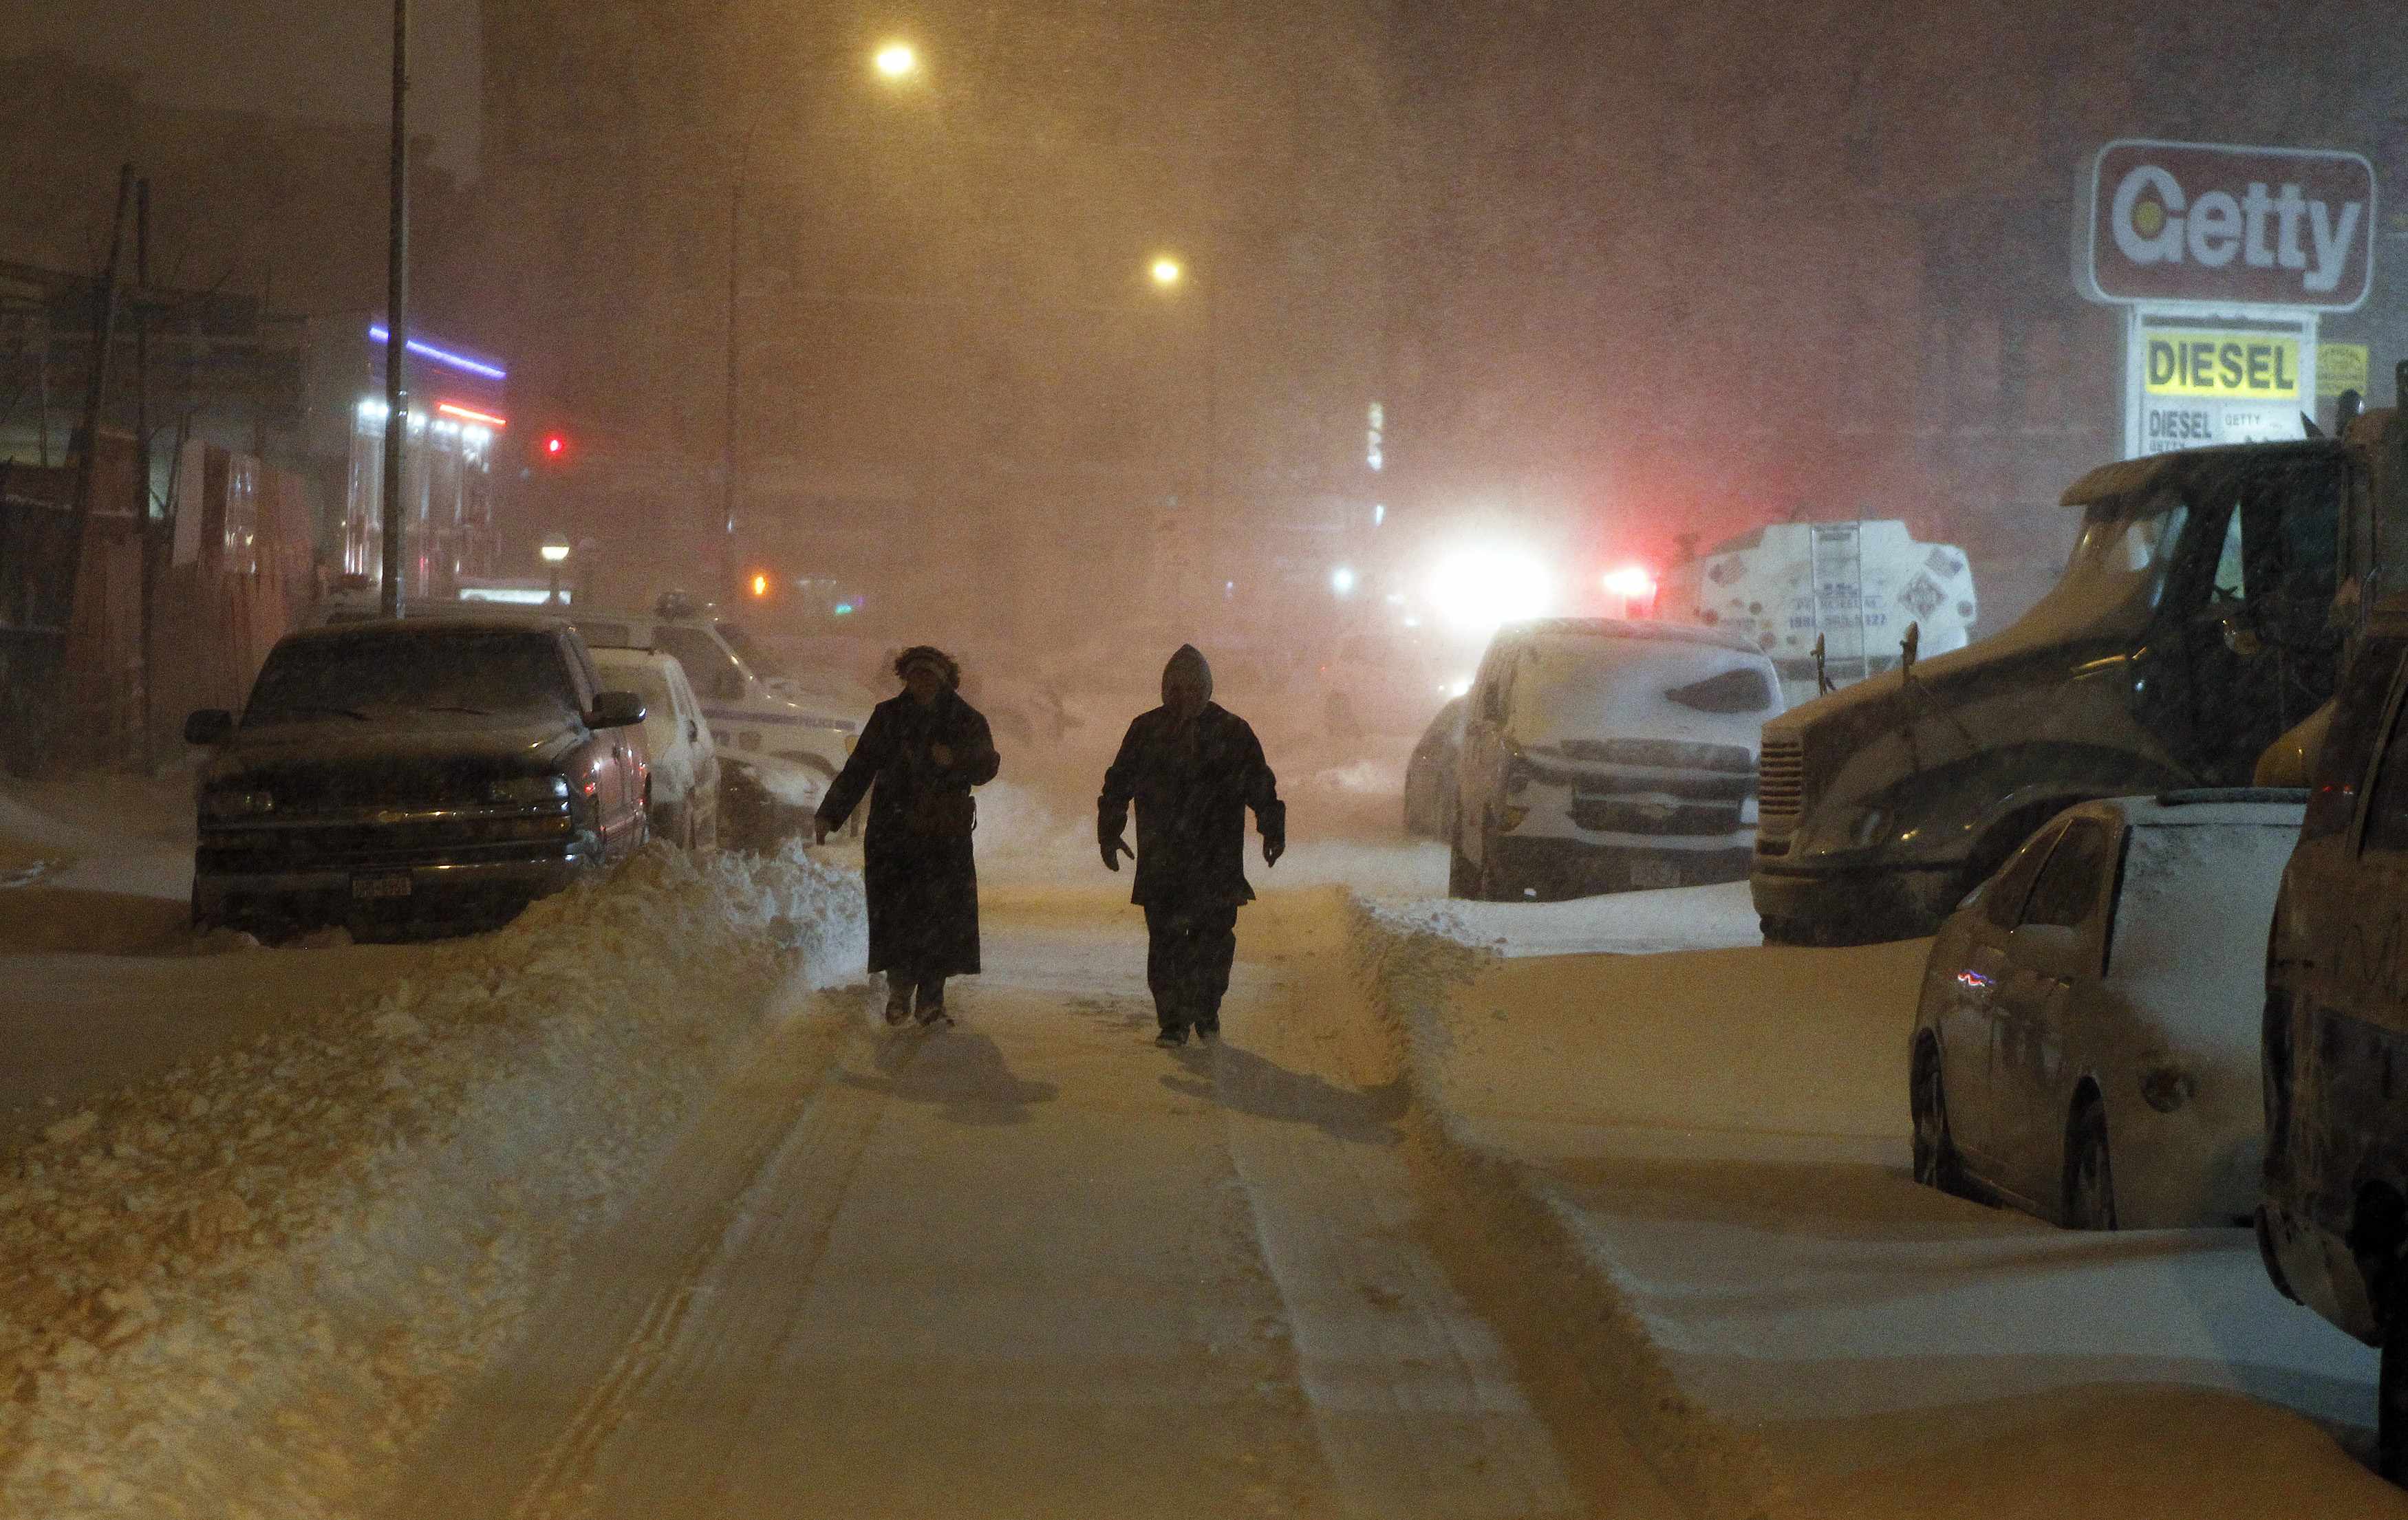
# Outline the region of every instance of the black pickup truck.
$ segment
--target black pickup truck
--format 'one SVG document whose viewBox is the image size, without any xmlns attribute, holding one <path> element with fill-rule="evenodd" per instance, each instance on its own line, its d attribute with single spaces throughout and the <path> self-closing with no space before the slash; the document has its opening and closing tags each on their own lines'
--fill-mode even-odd
<svg viewBox="0 0 2408 1520">
<path fill-rule="evenodd" d="M 433 924 L 475 926 L 508 919 L 531 901 L 631 854 L 647 837 L 648 768 L 638 732 L 645 707 L 634 693 L 602 690 L 591 658 L 572 628 L 517 618 L 337 624 L 287 636 L 268 655 L 241 716 L 204 709 L 186 720 L 186 740 L 216 749 L 202 776 L 192 908 L 195 927 L 236 926 L 270 932 L 339 923 L 364 937 Z"/>
</svg>

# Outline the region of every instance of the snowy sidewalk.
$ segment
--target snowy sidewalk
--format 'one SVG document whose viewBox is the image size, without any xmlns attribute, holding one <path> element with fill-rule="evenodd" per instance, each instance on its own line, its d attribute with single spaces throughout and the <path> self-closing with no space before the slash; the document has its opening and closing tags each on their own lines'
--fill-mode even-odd
<svg viewBox="0 0 2408 1520">
<path fill-rule="evenodd" d="M 2127 1515 L 2403 1514 L 2408 1501 L 2367 1472 L 2374 1357 L 2272 1290 L 2245 1230 L 2080 1234 L 1919 1188 L 1909 1176 L 1904 1053 L 1925 944 L 1842 950 L 1667 948 L 1742 939 L 1724 888 L 1527 910 L 1536 936 L 1590 953 L 1505 959 L 1517 937 L 1514 911 L 1456 904 L 1364 914 L 1392 1018 L 1407 1037 L 1417 1085 L 1458 1144 L 1505 1158 L 1627 1313 L 1641 1344 L 1698 1415 L 1754 1448 L 1762 1499 L 1779 1513 L 2049 1516 L 2100 1509 Z"/>
</svg>

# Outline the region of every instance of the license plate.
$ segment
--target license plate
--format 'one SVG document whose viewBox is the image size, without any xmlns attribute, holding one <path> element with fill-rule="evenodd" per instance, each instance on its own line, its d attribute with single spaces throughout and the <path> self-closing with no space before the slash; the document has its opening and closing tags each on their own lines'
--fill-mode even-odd
<svg viewBox="0 0 2408 1520">
<path fill-rule="evenodd" d="M 361 900 L 383 900 L 406 898 L 411 894 L 412 880 L 408 872 L 356 874 L 351 878 L 351 896 Z"/>
<path fill-rule="evenodd" d="M 1630 874 L 1633 887 L 1641 888 L 1675 888 L 1681 885 L 1682 873 L 1678 862 L 1654 859 L 1638 859 L 1630 862 Z"/>
</svg>

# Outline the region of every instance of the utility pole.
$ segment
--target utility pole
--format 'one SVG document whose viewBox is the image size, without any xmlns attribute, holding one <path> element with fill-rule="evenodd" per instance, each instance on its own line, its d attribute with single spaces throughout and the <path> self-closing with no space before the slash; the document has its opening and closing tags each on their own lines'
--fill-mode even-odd
<svg viewBox="0 0 2408 1520">
<path fill-rule="evenodd" d="M 738 294 L 743 179 L 752 135 L 749 126 L 743 148 L 739 150 L 730 191 L 725 310 L 726 337 L 723 448 L 721 465 L 723 497 L 719 540 L 721 594 L 730 605 L 738 603 L 737 585 L 739 571 L 736 549 L 738 501 L 737 457 L 738 439 L 740 332 L 738 321 Z"/>
<path fill-rule="evenodd" d="M 386 618 L 398 618 L 402 613 L 401 567 L 404 549 L 402 509 L 404 462 L 408 441 L 405 371 L 408 352 L 408 149 L 407 131 L 408 52 L 408 0 L 393 0 L 392 108 L 386 366 L 386 411 L 382 450 L 381 512 L 382 529 L 380 609 Z"/>
<path fill-rule="evenodd" d="M 64 631 L 72 616 L 84 541 L 93 510 L 98 435 L 110 372 L 119 304 L 119 285 L 126 220 L 136 178 L 131 163 L 122 166 L 109 249 L 96 299 L 94 345 L 82 418 L 82 447 L 77 462 L 71 524 L 57 626 Z"/>
<path fill-rule="evenodd" d="M 140 606 L 138 612 L 141 695 L 139 710 L 138 759 L 147 774 L 153 763 L 154 694 L 154 603 L 159 534 L 154 527 L 151 511 L 152 456 L 149 405 L 148 331 L 150 309 L 149 264 L 150 184 L 147 177 L 138 179 L 136 188 L 136 541 L 139 561 Z"/>
</svg>

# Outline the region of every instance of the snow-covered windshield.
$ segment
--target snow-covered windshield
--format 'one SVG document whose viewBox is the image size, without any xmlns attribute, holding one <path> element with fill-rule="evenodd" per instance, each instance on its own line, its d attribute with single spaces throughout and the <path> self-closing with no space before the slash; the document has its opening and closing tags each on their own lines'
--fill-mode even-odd
<svg viewBox="0 0 2408 1520">
<path fill-rule="evenodd" d="M 570 713 L 576 711 L 576 696 L 553 637 L 546 632 L 420 626 L 293 641 L 273 651 L 253 687 L 243 722 L 246 727 L 295 722 L 356 722 L 405 714 L 450 712 L 476 716 L 511 713 Z"/>
<path fill-rule="evenodd" d="M 1516 737 L 1532 742 L 1671 728 L 1731 727 L 1750 731 L 1777 709 L 1777 694 L 1764 661 L 1742 652 L 1708 645 L 1636 638 L 1571 638 L 1539 642 L 1519 657 L 1508 698 L 1508 728 Z"/>
<path fill-rule="evenodd" d="M 648 747 L 655 760 L 678 744 L 681 735 L 676 709 L 665 673 L 648 660 L 618 658 L 614 656 L 597 659 L 597 666 L 606 688 L 634 691 L 641 698 L 647 710 L 643 728 Z"/>
<path fill-rule="evenodd" d="M 2061 578 L 2042 601 L 2042 607 L 2098 609 L 2122 604 L 2136 594 L 2144 594 L 2154 606 L 2165 570 L 2190 514 L 2177 491 L 2164 487 L 2137 505 L 2128 499 L 2093 504 L 2086 509 L 2083 526 Z"/>
</svg>

